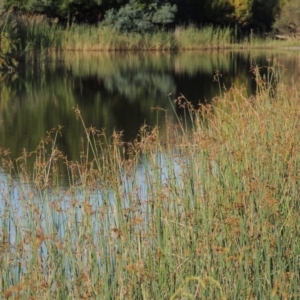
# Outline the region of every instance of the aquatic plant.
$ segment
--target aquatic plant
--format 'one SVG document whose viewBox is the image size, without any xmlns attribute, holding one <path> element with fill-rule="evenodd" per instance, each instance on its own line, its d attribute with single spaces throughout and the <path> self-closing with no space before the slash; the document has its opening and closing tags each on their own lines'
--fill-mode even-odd
<svg viewBox="0 0 300 300">
<path fill-rule="evenodd" d="M 25 153 L 16 160 L 11 158 L 7 149 L 1 149 L 2 167 L 7 173 L 1 173 L 0 198 L 0 288 L 2 298 L 37 299 L 210 299 L 299 298 L 299 255 L 300 251 L 299 228 L 299 164 L 300 158 L 299 81 L 288 84 L 277 82 L 276 93 L 270 96 L 269 85 L 262 85 L 255 97 L 249 97 L 243 89 L 233 88 L 224 92 L 210 105 L 194 107 L 181 95 L 173 104 L 185 111 L 183 119 L 178 116 L 178 123 L 169 123 L 169 112 L 156 108 L 156 113 L 165 115 L 168 130 L 163 134 L 158 127 L 142 126 L 136 140 L 128 145 L 124 143 L 120 131 L 107 137 L 104 131 L 86 126 L 79 109 L 75 108 L 75 114 L 84 129 L 85 135 L 78 144 L 79 161 L 70 161 L 57 149 L 56 140 L 61 128 L 49 132 L 34 153 Z M 68 178 L 60 178 L 61 167 L 68 170 Z M 35 168 L 29 169 L 28 160 L 34 158 Z M 67 179 L 69 186 L 64 188 L 60 182 Z"/>
<path fill-rule="evenodd" d="M 56 51 L 104 51 L 108 50 L 117 51 L 170 51 L 204 49 L 220 49 L 253 48 L 272 48 L 280 46 L 287 46 L 294 45 L 292 41 L 277 41 L 270 38 L 262 38 L 252 32 L 242 40 L 238 41 L 233 30 L 229 27 L 207 26 L 198 27 L 194 25 L 184 26 L 178 26 L 174 29 L 168 28 L 157 30 L 155 25 L 150 32 L 142 32 L 141 34 L 142 29 L 136 29 L 134 33 L 122 30 L 120 24 L 120 30 L 101 23 L 97 25 L 73 24 L 69 26 L 65 27 L 58 23 L 58 19 L 49 19 L 44 15 L 21 15 L 13 14 L 9 23 L 13 25 L 14 30 L 9 32 L 18 32 L 13 34 L 10 39 L 13 42 L 14 52 L 17 48 L 17 53 L 22 55 L 25 53 L 28 57 L 32 56 L 35 60 L 33 53 L 41 53 L 45 54 Z"/>
</svg>

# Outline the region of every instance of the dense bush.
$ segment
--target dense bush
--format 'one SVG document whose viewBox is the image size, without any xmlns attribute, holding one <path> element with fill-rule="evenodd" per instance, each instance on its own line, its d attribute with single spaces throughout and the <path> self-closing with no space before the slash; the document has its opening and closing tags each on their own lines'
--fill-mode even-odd
<svg viewBox="0 0 300 300">
<path fill-rule="evenodd" d="M 207 23 L 236 27 L 236 26 L 244 30 L 252 28 L 262 31 L 269 30 L 273 24 L 275 16 L 280 10 L 282 0 L 211 0 L 207 1 L 190 0 L 194 16 L 194 20 L 198 23 L 208 24 Z"/>
<path fill-rule="evenodd" d="M 131 0 L 129 3 L 121 7 L 118 11 L 114 9 L 107 11 L 104 21 L 103 20 L 102 25 L 106 26 L 110 26 L 122 31 L 140 32 L 148 32 L 163 26 L 167 26 L 175 22 L 175 16 L 177 9 L 176 5 L 172 5 L 166 1 L 153 1 L 151 4 L 141 3 L 135 0 Z"/>
<path fill-rule="evenodd" d="M 280 15 L 276 20 L 274 24 L 273 28 L 279 32 L 279 33 L 286 34 L 293 36 L 298 36 L 300 33 L 300 3 L 299 1 L 289 0 L 283 7 Z"/>
<path fill-rule="evenodd" d="M 18 41 L 18 33 L 17 24 L 8 12 L 7 13 L 1 4 L 0 7 L 0 70 L 12 70 L 18 65 L 17 61 Z"/>
<path fill-rule="evenodd" d="M 72 22 L 81 23 L 88 23 L 90 24 L 95 23 L 103 19 L 104 13 L 107 10 L 111 8 L 118 8 L 122 4 L 123 0 L 118 0 L 114 1 L 110 0 L 42 0 L 5 0 L 5 7 L 12 10 L 16 12 L 20 12 L 24 14 L 43 14 L 50 18 L 56 18 L 62 23 L 66 23 L 71 24 Z"/>
<path fill-rule="evenodd" d="M 74 23 L 80 23 L 95 24 L 100 22 L 104 25 L 111 26 L 124 31 L 142 32 L 151 31 L 157 28 L 167 28 L 174 24 L 179 25 L 190 23 L 201 25 L 207 25 L 222 26 L 236 28 L 248 34 L 251 29 L 262 32 L 270 31 L 273 27 L 281 31 L 287 30 L 296 32 L 299 20 L 297 16 L 297 10 L 299 6 L 299 1 L 289 0 L 178 0 L 69 0 L 3 0 L 2 2 L 6 9 L 26 15 L 39 14 L 44 15 L 53 20 L 58 20 L 60 24 L 71 25 Z"/>
</svg>

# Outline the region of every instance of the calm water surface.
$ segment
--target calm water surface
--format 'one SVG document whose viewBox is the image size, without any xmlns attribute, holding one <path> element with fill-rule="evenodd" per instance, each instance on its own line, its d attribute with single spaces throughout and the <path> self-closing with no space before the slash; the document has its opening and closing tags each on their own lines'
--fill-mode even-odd
<svg viewBox="0 0 300 300">
<path fill-rule="evenodd" d="M 62 135 L 58 141 L 58 147 L 67 155 L 70 160 L 78 160 L 81 147 L 80 140 L 83 135 L 83 129 L 81 123 L 76 119 L 74 111 L 75 106 L 80 109 L 87 126 L 93 126 L 99 129 L 105 128 L 107 136 L 111 136 L 113 130 L 124 131 L 124 141 L 133 140 L 142 124 L 146 123 L 152 126 L 158 124 L 163 131 L 165 122 L 163 113 L 158 113 L 152 110 L 153 107 L 161 107 L 171 111 L 169 96 L 172 101 L 181 94 L 196 105 L 200 102 L 209 102 L 214 97 L 220 95 L 224 87 L 228 89 L 233 85 L 238 86 L 244 85 L 250 95 L 255 93 L 255 81 L 250 68 L 254 65 L 266 66 L 269 59 L 277 58 L 286 68 L 285 77 L 299 78 L 299 51 L 283 52 L 193 52 L 156 54 L 142 53 L 137 54 L 123 53 L 77 53 L 71 52 L 64 55 L 59 55 L 43 61 L 23 66 L 19 73 L 11 76 L 0 77 L 0 147 L 10 149 L 12 158 L 20 157 L 24 148 L 30 151 L 35 150 L 39 142 L 50 129 L 59 125 L 63 126 Z M 220 84 L 214 80 L 214 75 L 217 70 L 221 73 Z"/>
</svg>

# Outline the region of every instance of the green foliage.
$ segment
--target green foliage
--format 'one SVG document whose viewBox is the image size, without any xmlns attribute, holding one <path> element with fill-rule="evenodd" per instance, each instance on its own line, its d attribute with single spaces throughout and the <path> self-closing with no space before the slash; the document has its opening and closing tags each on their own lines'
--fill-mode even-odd
<svg viewBox="0 0 300 300">
<path fill-rule="evenodd" d="M 10 14 L 0 7 L 0 70 L 13 70 L 18 64 L 17 59 L 17 50 L 18 36 L 17 23 L 11 18 Z"/>
<path fill-rule="evenodd" d="M 177 11 L 176 5 L 172 5 L 165 1 L 161 1 L 157 0 L 147 4 L 140 1 L 132 0 L 129 3 L 121 7 L 118 11 L 114 9 L 108 10 L 103 21 L 101 25 L 114 27 L 118 30 L 123 31 L 140 32 L 149 32 L 154 30 L 160 27 L 172 24 L 175 20 L 175 15 Z"/>
<path fill-rule="evenodd" d="M 48 1 L 28 0 L 22 0 L 24 1 L 16 0 L 5 0 L 5 7 L 11 9 L 16 10 L 14 11 L 33 12 L 31 13 L 42 12 L 44 8 L 45 9 L 46 6 Z"/>
<path fill-rule="evenodd" d="M 121 0 L 117 0 L 113 1 L 109 0 L 87 0 L 89 1 L 81 0 L 30 0 L 5 0 L 5 6 L 16 11 L 20 11 L 26 14 L 42 14 L 46 15 L 50 18 L 58 18 L 62 23 L 66 23 L 71 24 L 72 22 L 83 23 L 87 23 L 91 24 L 100 21 L 103 17 L 104 11 L 110 8 L 118 8 L 123 1 Z"/>
<path fill-rule="evenodd" d="M 281 12 L 275 22 L 273 26 L 277 31 L 284 34 L 288 34 L 293 36 L 297 36 L 300 32 L 300 2 L 298 1 L 288 0 L 282 8 Z"/>
<path fill-rule="evenodd" d="M 253 28 L 257 28 L 263 31 L 268 31 L 271 29 L 274 22 L 276 16 L 280 10 L 280 8 L 282 5 L 282 0 L 254 0 L 253 3 L 252 12 L 253 16 L 251 22 L 251 26 L 252 24 Z"/>
<path fill-rule="evenodd" d="M 103 24 L 112 26 L 123 31 L 143 32 L 152 30 L 158 27 L 168 26 L 174 23 L 179 25 L 190 23 L 216 25 L 236 27 L 249 30 L 249 28 L 256 29 L 263 31 L 270 30 L 276 17 L 284 6 L 284 0 L 173 0 L 153 0 L 149 1 L 141 0 L 4 0 L 4 4 L 7 9 L 12 9 L 29 15 L 36 14 L 42 14 L 52 19 L 57 18 L 63 25 L 70 25 L 74 23 L 79 23 L 94 24 L 104 20 Z M 298 1 L 286 1 L 296 6 Z"/>
<path fill-rule="evenodd" d="M 229 1 L 219 0 L 213 0 L 209 2 L 206 2 L 205 10 L 209 11 L 208 12 L 208 21 L 212 21 L 212 22 L 221 24 L 224 23 L 229 23 L 233 20 L 231 20 L 234 13 L 234 7 Z"/>
<path fill-rule="evenodd" d="M 53 18 L 59 18 L 60 22 L 70 24 L 74 22 L 79 23 L 87 23 L 91 24 L 95 23 L 100 20 L 103 13 L 101 7 L 97 1 L 92 0 L 88 1 L 80 0 L 62 0 L 64 1 L 56 0 L 52 0 L 44 5 L 43 11 L 48 17 Z"/>
<path fill-rule="evenodd" d="M 252 9 L 254 0 L 231 0 L 231 2 L 234 8 L 234 11 L 233 18 L 237 24 L 241 25 L 243 27 L 248 25 L 252 20 Z"/>
<path fill-rule="evenodd" d="M 207 0 L 201 1 L 193 0 L 189 0 L 190 11 L 193 11 L 192 18 L 195 22 L 203 24 L 211 23 L 213 24 L 237 26 L 242 29 L 245 28 L 256 28 L 260 30 L 269 30 L 279 9 L 282 4 L 282 0 Z"/>
<path fill-rule="evenodd" d="M 0 202 L 1 209 L 0 254 L 1 298 L 29 299 L 242 299 L 299 299 L 299 212 L 299 163 L 300 159 L 299 112 L 299 82 L 290 85 L 278 84 L 275 99 L 270 99 L 268 89 L 262 88 L 256 96 L 248 98 L 246 91 L 233 88 L 209 105 L 196 109 L 182 96 L 176 100 L 191 118 L 193 130 L 187 130 L 185 121 L 171 122 L 169 113 L 164 121 L 168 129 L 164 133 L 159 126 L 152 130 L 146 125 L 142 126 L 134 142 L 124 145 L 120 133 L 114 132 L 111 137 L 93 127 L 87 127 L 78 108 L 75 112 L 85 134 L 83 139 L 79 134 L 76 149 L 82 160 L 71 161 L 58 150 L 57 143 L 61 128 L 50 130 L 34 152 L 26 152 L 14 162 L 18 176 L 12 177 L 2 172 Z M 13 173 L 13 163 L 6 149 L 0 148 L 1 162 L 6 171 Z M 62 188 L 62 169 L 68 171 L 69 187 Z M 35 167 L 30 168 L 28 162 L 32 158 Z M 128 148 L 128 159 L 123 158 Z"/>
</svg>

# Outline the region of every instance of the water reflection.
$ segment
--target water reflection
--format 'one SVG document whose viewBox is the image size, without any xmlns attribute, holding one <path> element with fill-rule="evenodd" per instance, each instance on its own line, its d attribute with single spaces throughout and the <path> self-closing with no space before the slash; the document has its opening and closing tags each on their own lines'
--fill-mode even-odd
<svg viewBox="0 0 300 300">
<path fill-rule="evenodd" d="M 49 189 L 39 191 L 29 184 L 12 179 L 4 173 L 0 172 L 0 235 L 4 251 L 2 257 L 15 257 L 7 261 L 6 270 L 10 269 L 10 276 L 19 282 L 21 277 L 31 272 L 31 260 L 37 257 L 42 267 L 39 271 L 44 275 L 48 274 L 54 254 L 60 258 L 59 267 L 64 269 L 65 275 L 70 280 L 74 267 L 74 261 L 68 257 L 75 255 L 84 269 L 89 267 L 88 253 L 90 244 L 99 246 L 98 253 L 105 253 L 112 260 L 111 265 L 115 265 L 116 254 L 119 250 L 117 241 L 113 234 L 113 230 L 122 227 L 119 223 L 121 213 L 127 218 L 129 225 L 133 215 L 133 205 L 138 207 L 138 212 L 146 222 L 156 191 L 155 187 L 149 185 L 149 177 L 154 176 L 161 185 L 167 185 L 168 180 L 175 180 L 169 176 L 175 176 L 179 186 L 183 184 L 184 174 L 179 162 L 183 157 L 173 158 L 157 153 L 153 158 L 157 165 L 152 166 L 147 157 L 143 157 L 143 163 L 130 173 L 124 172 L 121 177 L 121 186 L 115 190 L 107 187 L 98 188 L 93 190 L 87 190 L 81 186 L 68 189 L 53 190 Z M 107 271 L 107 258 L 99 255 L 97 261 L 99 270 Z M 139 226 L 147 226 L 146 223 L 132 228 L 132 237 L 135 238 L 134 230 L 140 230 Z M 113 269 L 108 274 L 114 274 Z M 72 241 L 68 245 L 66 241 Z M 122 195 L 121 204 L 120 195 Z"/>
<path fill-rule="evenodd" d="M 288 76 L 299 77 L 299 53 L 290 51 L 280 53 L 250 52 L 193 52 L 153 54 L 147 53 L 132 54 L 128 53 L 99 53 L 95 52 L 83 53 L 72 52 L 54 56 L 49 59 L 25 65 L 17 76 L 7 77 L 2 76 L 0 86 L 0 147 L 10 148 L 12 158 L 20 156 L 24 148 L 31 152 L 37 147 L 38 143 L 48 130 L 59 125 L 63 126 L 62 136 L 59 140 L 59 147 L 67 154 L 69 159 L 78 160 L 81 148 L 80 139 L 83 134 L 82 125 L 76 120 L 73 108 L 79 107 L 87 126 L 91 125 L 100 129 L 105 127 L 108 137 L 114 130 L 123 131 L 125 141 L 133 140 L 136 135 L 141 124 L 145 122 L 150 125 L 159 125 L 163 133 L 165 124 L 164 115 L 153 112 L 150 108 L 158 106 L 170 110 L 170 102 L 167 95 L 172 93 L 172 100 L 182 93 L 195 104 L 205 101 L 209 102 L 215 96 L 220 94 L 224 88 L 230 88 L 233 84 L 237 86 L 244 85 L 250 95 L 255 92 L 255 83 L 250 67 L 255 64 L 263 66 L 268 64 L 268 60 L 277 57 L 282 64 L 286 67 Z M 213 81 L 215 71 L 220 71 L 219 83 Z"/>
</svg>

